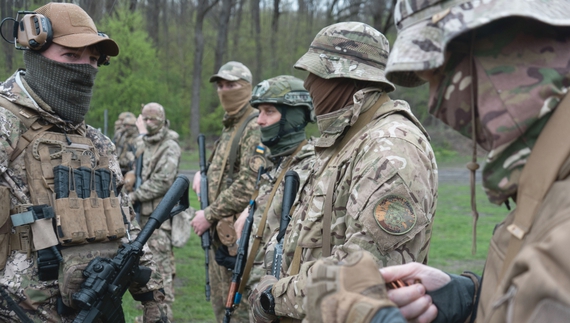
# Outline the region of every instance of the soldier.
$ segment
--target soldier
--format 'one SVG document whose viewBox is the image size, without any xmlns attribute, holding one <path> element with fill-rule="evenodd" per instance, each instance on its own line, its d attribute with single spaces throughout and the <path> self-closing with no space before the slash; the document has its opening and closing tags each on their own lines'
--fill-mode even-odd
<svg viewBox="0 0 570 323">
<path fill-rule="evenodd" d="M 123 180 L 117 161 L 113 154 L 114 146 L 106 136 L 83 121 L 89 109 L 93 85 L 99 66 L 110 56 L 119 55 L 118 45 L 111 39 L 98 34 L 95 24 L 86 12 L 77 5 L 65 3 L 50 3 L 37 9 L 36 13 L 23 15 L 17 38 L 17 46 L 26 47 L 24 54 L 25 71 L 20 69 L 0 86 L 0 123 L 2 127 L 0 162 L 0 195 L 2 206 L 0 213 L 0 266 L 3 270 L 0 279 L 0 322 L 22 322 L 14 313 L 20 312 L 34 322 L 70 322 L 79 314 L 71 296 L 79 290 L 83 280 L 82 271 L 94 256 L 113 257 L 128 229 L 122 224 L 134 215 L 127 196 L 115 190 Z M 145 322 L 166 322 L 166 316 L 162 314 L 159 306 L 164 297 L 160 275 L 154 270 L 146 285 L 131 287 L 131 294 L 144 305 Z M 154 267 L 151 253 L 147 250 L 141 261 L 142 265 Z M 105 186 L 91 180 L 94 175 L 110 184 Z M 69 175 L 72 170 L 74 174 L 70 180 Z M 34 30 L 25 30 L 35 25 Z"/>
<path fill-rule="evenodd" d="M 120 114 L 118 119 L 115 124 L 115 132 L 113 142 L 116 148 L 116 153 L 123 176 L 130 170 L 132 170 L 134 164 L 137 145 L 136 141 L 139 136 L 139 132 L 136 123 L 137 119 L 133 113 L 129 112 L 124 112 Z M 120 121 L 120 125 L 116 123 Z"/>
<path fill-rule="evenodd" d="M 147 132 L 142 138 L 143 146 L 137 150 L 137 158 L 142 158 L 141 185 L 128 194 L 132 202 L 140 205 L 140 219 L 141 225 L 145 224 L 168 190 L 175 180 L 178 173 L 181 151 L 178 141 L 179 135 L 168 127 L 168 123 L 163 106 L 153 102 L 144 105 L 141 115 L 146 127 Z M 163 278 L 165 295 L 164 307 L 170 320 L 172 320 L 172 305 L 175 299 L 173 283 L 175 268 L 172 246 L 171 225 L 170 221 L 166 221 L 153 234 L 147 244 L 153 253 L 153 257 Z M 131 170 L 128 177 L 132 178 L 134 171 Z M 137 319 L 142 322 L 142 316 Z"/>
<path fill-rule="evenodd" d="M 483 185 L 490 201 L 497 204 L 507 204 L 511 199 L 518 205 L 494 231 L 482 279 L 466 271 L 460 276 L 447 274 L 437 269 L 417 264 L 381 268 L 385 281 L 421 279 L 422 284 L 390 291 L 388 295 L 406 319 L 419 322 L 462 322 L 466 321 L 489 322 L 567 322 L 570 305 L 568 246 L 570 225 L 568 214 L 568 171 L 570 147 L 567 138 L 570 103 L 567 93 L 570 82 L 570 3 L 566 1 L 430 1 L 403 0 L 397 2 L 395 18 L 398 36 L 387 64 L 388 79 L 404 86 L 416 86 L 429 81 L 430 88 L 429 112 L 490 152 L 483 170 Z M 383 318 L 394 309 L 382 309 L 377 314 L 378 322 L 395 322 Z M 323 316 L 324 323 L 335 321 Z M 470 163 L 469 168 L 475 170 L 478 165 Z"/>
<path fill-rule="evenodd" d="M 283 195 L 282 179 L 287 170 L 295 170 L 299 175 L 302 188 L 314 163 L 314 146 L 306 141 L 305 126 L 310 122 L 315 122 L 314 112 L 310 95 L 303 86 L 303 81 L 292 76 L 282 75 L 261 82 L 253 90 L 251 105 L 260 111 L 257 122 L 260 127 L 262 143 L 271 150 L 267 157 L 268 163 L 259 186 L 259 194 L 256 199 L 256 206 L 249 244 L 247 266 L 241 280 L 245 285 L 245 296 L 270 269 L 264 266 L 265 246 L 273 234 L 279 230 Z M 239 238 L 245 220 L 249 213 L 249 209 L 245 209 L 236 223 L 236 230 Z M 248 307 L 247 299 L 244 299 L 243 307 Z"/>
<path fill-rule="evenodd" d="M 218 73 L 210 77 L 210 82 L 216 82 L 218 96 L 225 111 L 223 122 L 224 128 L 212 155 L 208 171 L 208 188 L 209 206 L 204 210 L 197 211 L 192 221 L 192 225 L 196 234 L 201 235 L 207 230 L 211 230 L 211 234 L 213 238 L 210 259 L 215 259 L 216 252 L 223 257 L 224 252 L 234 256 L 237 249 L 237 239 L 234 227 L 234 220 L 247 205 L 254 190 L 254 185 L 258 169 L 264 162 L 263 150 L 256 149 L 260 142 L 260 131 L 255 119 L 257 114 L 249 104 L 251 98 L 252 82 L 251 72 L 242 63 L 231 61 L 221 67 Z M 209 268 L 209 274 L 211 285 L 211 301 L 217 320 L 221 322 L 224 316 L 226 298 L 231 281 L 232 270 L 211 261 Z M 242 307 L 234 313 L 237 321 L 248 321 L 248 311 Z M 198 172 L 194 179 L 193 189 L 199 194 L 199 186 L 200 178 Z"/>
<path fill-rule="evenodd" d="M 309 309 L 303 306 L 308 273 L 316 260 L 330 257 L 341 260 L 360 250 L 369 250 L 379 266 L 426 261 L 437 197 L 437 167 L 427 134 L 404 100 L 390 100 L 387 93 L 394 90 L 394 86 L 384 77 L 384 68 L 389 51 L 389 43 L 382 34 L 364 23 L 346 22 L 325 27 L 316 35 L 307 53 L 298 60 L 295 67 L 309 72 L 304 84 L 311 95 L 321 136 L 315 143 L 317 160 L 297 203 L 283 245 L 284 254 L 280 280 L 265 275 L 252 293 L 250 299 L 254 315 L 259 322 L 272 322 L 277 316 L 303 319 Z"/>
</svg>

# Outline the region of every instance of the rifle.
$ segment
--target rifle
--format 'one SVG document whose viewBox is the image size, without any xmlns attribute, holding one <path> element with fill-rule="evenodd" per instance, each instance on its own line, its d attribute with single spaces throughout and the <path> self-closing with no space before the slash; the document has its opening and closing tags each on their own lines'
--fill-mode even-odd
<svg viewBox="0 0 570 323">
<path fill-rule="evenodd" d="M 150 278 L 151 273 L 150 269 L 139 265 L 140 258 L 143 254 L 143 247 L 155 230 L 160 227 L 163 222 L 189 207 L 188 193 L 189 181 L 185 176 L 178 176 L 137 237 L 132 243 L 123 243 L 114 259 L 97 257 L 90 261 L 83 273 L 86 279 L 81 285 L 81 290 L 72 295 L 75 305 L 82 310 L 76 318 L 73 323 L 90 323 L 99 320 L 104 322 L 121 323 L 125 322 L 122 306 L 122 298 L 131 283 L 146 284 Z"/>
<path fill-rule="evenodd" d="M 223 323 L 229 323 L 233 311 L 241 302 L 242 295 L 238 292 L 238 288 L 241 283 L 241 279 L 245 268 L 248 253 L 249 241 L 252 229 L 254 215 L 256 206 L 255 199 L 258 194 L 254 194 L 250 200 L 249 205 L 249 213 L 243 228 L 237 252 L 235 265 L 232 276 L 232 279 L 227 298 L 225 315 Z M 257 191 L 260 180 L 264 170 L 262 165 L 258 170 L 255 190 Z"/>
<path fill-rule="evenodd" d="M 135 178 L 135 182 L 133 190 L 136 191 L 142 184 L 142 176 L 143 158 L 143 154 L 142 154 L 136 159 Z M 140 201 L 136 201 L 133 206 L 135 213 L 136 219 L 140 226 L 141 217 L 140 219 L 141 213 L 141 203 Z"/>
<path fill-rule="evenodd" d="M 203 134 L 199 134 L 198 138 L 199 154 L 199 159 L 201 179 L 200 184 L 200 206 L 202 210 L 208 207 L 209 203 L 208 196 L 208 188 L 207 171 L 206 156 L 205 137 Z M 210 291 L 209 268 L 209 254 L 211 239 L 209 230 L 206 230 L 201 236 L 201 245 L 205 253 L 205 271 L 206 279 L 205 290 L 206 300 L 210 302 Z"/>
<path fill-rule="evenodd" d="M 300 182 L 299 176 L 294 170 L 288 170 L 285 176 L 285 180 L 282 206 L 281 213 L 281 218 L 279 232 L 277 236 L 277 243 L 275 247 L 272 270 L 272 275 L 278 279 L 279 279 L 283 255 L 283 242 L 285 233 L 288 225 L 291 219 L 290 214 L 291 209 L 296 197 Z"/>
</svg>

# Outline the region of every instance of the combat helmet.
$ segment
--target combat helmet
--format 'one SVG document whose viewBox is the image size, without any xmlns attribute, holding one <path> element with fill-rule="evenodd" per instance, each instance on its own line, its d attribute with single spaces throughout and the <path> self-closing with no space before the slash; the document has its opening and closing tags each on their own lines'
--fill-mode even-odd
<svg viewBox="0 0 570 323">
<path fill-rule="evenodd" d="M 386 85 L 386 91 L 393 91 L 395 87 L 385 76 L 385 69 L 390 49 L 389 43 L 384 35 L 369 25 L 359 22 L 342 22 L 323 28 L 315 37 L 308 50 L 293 66 L 298 69 L 305 70 L 324 79 L 339 78 L 347 78 L 382 83 Z"/>
<path fill-rule="evenodd" d="M 249 69 L 243 64 L 235 61 L 231 61 L 221 66 L 217 74 L 212 75 L 209 80 L 210 83 L 214 82 L 218 79 L 223 79 L 229 81 L 237 81 L 241 79 L 246 81 L 251 84 L 252 82 L 252 75 Z"/>
<path fill-rule="evenodd" d="M 307 119 L 311 122 L 315 122 L 316 119 L 311 97 L 309 93 L 304 87 L 304 83 L 301 79 L 288 75 L 281 75 L 261 82 L 254 87 L 251 100 L 250 101 L 251 106 L 257 109 L 260 104 L 276 104 L 294 107 L 297 106 L 304 106 L 308 111 L 308 115 Z"/>
<path fill-rule="evenodd" d="M 563 0 L 529 1 L 495 0 L 477 1 L 455 0 L 398 0 L 395 8 L 394 19 L 398 31 L 398 35 L 388 60 L 386 71 L 388 79 L 396 84 L 409 87 L 418 86 L 426 82 L 416 75 L 416 71 L 430 70 L 442 66 L 445 60 L 445 53 L 447 45 L 455 38 L 467 32 L 499 19 L 514 16 L 533 19 L 555 26 L 568 26 L 568 12 L 570 12 L 570 2 Z"/>
</svg>

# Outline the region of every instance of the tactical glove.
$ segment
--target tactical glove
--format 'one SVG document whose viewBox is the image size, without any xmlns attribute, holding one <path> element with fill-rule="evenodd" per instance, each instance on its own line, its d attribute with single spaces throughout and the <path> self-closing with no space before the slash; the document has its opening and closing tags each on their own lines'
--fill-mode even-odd
<svg viewBox="0 0 570 323">
<path fill-rule="evenodd" d="M 260 281 L 252 291 L 248 299 L 251 305 L 252 314 L 253 314 L 255 322 L 265 323 L 269 323 L 278 319 L 276 315 L 267 313 L 263 308 L 260 301 L 261 294 L 271 288 L 277 281 L 276 277 L 269 275 L 265 275 Z"/>
<path fill-rule="evenodd" d="M 304 301 L 304 306 L 307 311 L 307 318 L 309 322 L 345 323 L 368 323 L 380 308 L 395 306 L 387 297 L 385 283 L 373 257 L 370 253 L 363 251 L 351 255 L 341 262 L 330 259 L 322 259 L 316 262 L 310 273 L 307 288 L 307 296 Z"/>
</svg>

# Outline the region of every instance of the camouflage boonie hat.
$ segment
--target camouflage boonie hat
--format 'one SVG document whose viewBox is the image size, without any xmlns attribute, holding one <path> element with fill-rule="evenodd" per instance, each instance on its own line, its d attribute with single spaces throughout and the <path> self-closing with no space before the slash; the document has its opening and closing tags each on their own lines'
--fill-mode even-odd
<svg viewBox="0 0 570 323">
<path fill-rule="evenodd" d="M 306 107 L 309 111 L 311 122 L 315 122 L 316 118 L 312 101 L 309 93 L 304 87 L 304 81 L 293 76 L 287 75 L 282 75 L 263 81 L 254 87 L 250 104 L 257 109 L 260 104 L 281 104 L 294 107 L 297 106 L 301 106 Z"/>
<path fill-rule="evenodd" d="M 570 2 L 565 0 L 518 1 L 506 0 L 480 0 L 476 1 L 454 0 L 397 0 L 394 16 L 395 23 L 398 30 L 398 35 L 388 60 L 386 71 L 388 79 L 396 84 L 409 87 L 418 86 L 426 82 L 416 75 L 415 71 L 429 70 L 442 66 L 445 60 L 444 55 L 447 45 L 456 37 L 466 32 L 501 18 L 515 16 L 535 19 L 542 22 L 557 26 L 568 26 L 570 22 L 568 15 L 570 11 Z"/>
<path fill-rule="evenodd" d="M 385 69 L 390 49 L 389 43 L 384 35 L 369 25 L 359 22 L 342 22 L 323 28 L 316 36 L 310 45 L 309 50 L 295 63 L 294 68 L 305 70 L 325 79 L 338 78 L 348 78 L 383 83 L 388 86 L 387 91 L 393 91 L 395 87 L 385 76 Z"/>
<path fill-rule="evenodd" d="M 218 73 L 210 77 L 209 82 L 215 82 L 219 78 L 229 81 L 237 81 L 241 79 L 246 81 L 251 84 L 252 82 L 252 75 L 249 69 L 243 64 L 239 62 L 234 61 L 230 61 L 222 66 L 219 70 Z"/>
</svg>

